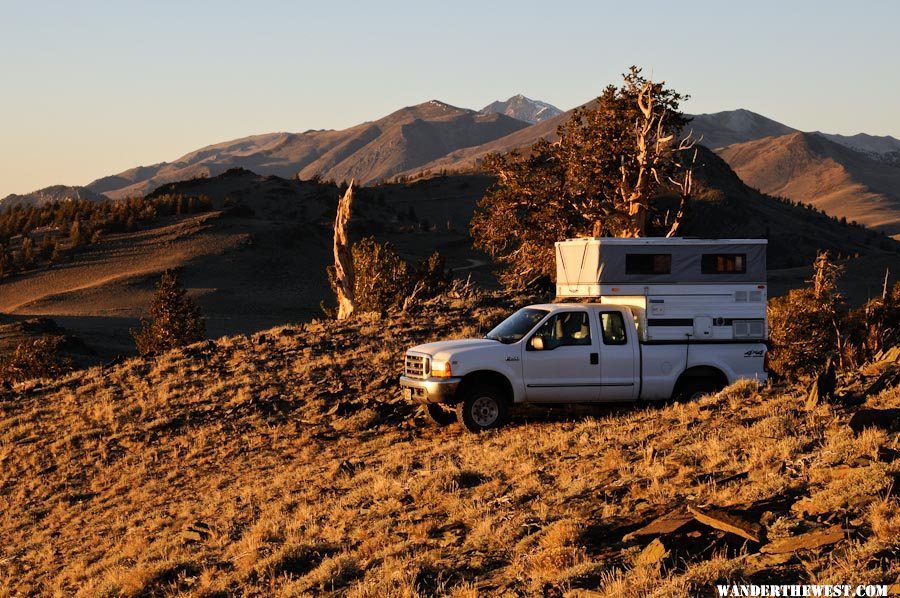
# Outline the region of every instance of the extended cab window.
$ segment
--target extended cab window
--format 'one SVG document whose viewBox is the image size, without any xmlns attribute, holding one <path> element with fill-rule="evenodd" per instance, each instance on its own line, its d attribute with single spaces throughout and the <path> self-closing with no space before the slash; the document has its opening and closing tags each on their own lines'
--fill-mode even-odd
<svg viewBox="0 0 900 598">
<path fill-rule="evenodd" d="M 626 254 L 625 259 L 625 268 L 626 274 L 667 274 L 671 273 L 671 254 Z"/>
<path fill-rule="evenodd" d="M 624 320 L 622 314 L 618 312 L 602 312 L 600 315 L 601 327 L 603 342 L 606 345 L 622 345 L 627 344 L 627 339 Z"/>
<path fill-rule="evenodd" d="M 535 335 L 541 337 L 543 344 L 543 350 L 552 350 L 561 346 L 572 346 L 591 345 L 590 328 L 587 311 L 573 311 L 571 312 L 562 312 L 551 317 L 539 328 Z"/>
<path fill-rule="evenodd" d="M 746 254 L 703 254 L 701 258 L 701 273 L 706 274 L 729 273 L 746 273 Z"/>
</svg>

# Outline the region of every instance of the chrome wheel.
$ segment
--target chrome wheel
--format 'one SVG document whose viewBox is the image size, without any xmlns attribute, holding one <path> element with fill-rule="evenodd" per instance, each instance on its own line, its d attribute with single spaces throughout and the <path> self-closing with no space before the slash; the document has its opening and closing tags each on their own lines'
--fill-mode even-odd
<svg viewBox="0 0 900 598">
<path fill-rule="evenodd" d="M 471 409 L 471 414 L 473 421 L 483 428 L 488 428 L 497 421 L 500 411 L 496 400 L 491 397 L 484 396 L 478 398 L 472 402 Z"/>
</svg>

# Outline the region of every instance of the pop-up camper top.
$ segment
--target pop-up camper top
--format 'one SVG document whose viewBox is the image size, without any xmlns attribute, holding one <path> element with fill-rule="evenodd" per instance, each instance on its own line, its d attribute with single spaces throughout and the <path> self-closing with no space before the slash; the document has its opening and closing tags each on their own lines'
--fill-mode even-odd
<svg viewBox="0 0 900 598">
<path fill-rule="evenodd" d="M 614 305 L 630 305 L 635 315 L 643 342 L 726 342 L 764 340 L 767 336 L 766 303 L 766 239 L 608 238 L 577 238 L 556 243 L 557 275 L 557 298 L 576 298 Z"/>
</svg>

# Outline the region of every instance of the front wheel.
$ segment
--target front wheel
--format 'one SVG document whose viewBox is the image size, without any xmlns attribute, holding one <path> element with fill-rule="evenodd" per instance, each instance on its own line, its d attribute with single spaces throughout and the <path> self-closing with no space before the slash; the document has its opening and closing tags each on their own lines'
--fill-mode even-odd
<svg viewBox="0 0 900 598">
<path fill-rule="evenodd" d="M 468 431 L 479 432 L 502 427 L 507 421 L 509 416 L 509 407 L 507 399 L 503 392 L 493 387 L 488 386 L 484 387 L 477 387 L 466 393 L 462 401 L 457 404 L 457 419 Z"/>
</svg>

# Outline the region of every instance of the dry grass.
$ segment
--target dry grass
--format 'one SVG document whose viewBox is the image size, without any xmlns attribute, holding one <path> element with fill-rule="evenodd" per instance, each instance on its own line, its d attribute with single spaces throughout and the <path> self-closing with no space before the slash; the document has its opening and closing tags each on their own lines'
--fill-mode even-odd
<svg viewBox="0 0 900 598">
<path fill-rule="evenodd" d="M 695 524 L 658 564 L 637 557 L 650 538 L 622 542 L 627 532 L 686 503 L 747 506 L 773 539 L 838 522 L 853 531 L 835 549 L 802 553 L 769 575 L 788 580 L 861 579 L 868 583 L 891 581 L 898 575 L 898 508 L 891 484 L 900 472 L 898 433 L 869 431 L 855 437 L 846 425 L 851 409 L 826 405 L 807 413 L 802 393 L 780 388 L 762 395 L 745 383 L 695 402 L 640 409 L 600 410 L 592 417 L 565 420 L 519 417 L 505 430 L 476 437 L 457 428 L 435 429 L 399 397 L 395 384 L 404 348 L 492 318 L 505 308 L 487 299 L 475 308 L 460 300 L 409 316 L 364 316 L 349 324 L 318 323 L 198 344 L 148 362 L 140 359 L 27 385 L 0 402 L 0 595 L 310 595 L 391 596 L 579 593 L 587 589 L 606 595 L 696 595 L 717 581 L 742 579 L 746 558 L 759 547 Z M 899 406 L 900 392 L 896 388 L 871 399 L 872 405 Z M 790 508 L 805 499 L 820 514 L 800 514 Z M 838 477 L 821 473 L 844 466 L 853 470 Z"/>
</svg>

